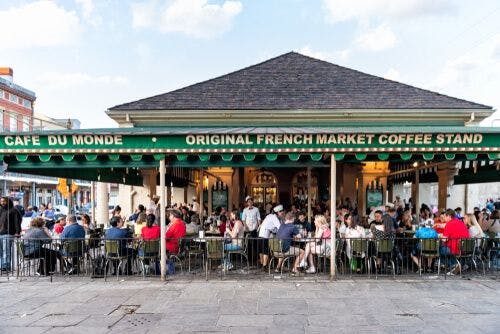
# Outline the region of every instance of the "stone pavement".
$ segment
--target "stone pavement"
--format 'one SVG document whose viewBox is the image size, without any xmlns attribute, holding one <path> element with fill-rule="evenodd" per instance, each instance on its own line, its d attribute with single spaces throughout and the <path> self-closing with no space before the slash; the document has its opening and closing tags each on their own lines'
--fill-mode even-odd
<svg viewBox="0 0 500 334">
<path fill-rule="evenodd" d="M 83 333 L 87 334 L 102 333 L 260 333 L 398 333 L 500 333 L 500 281 L 479 278 L 470 280 L 421 280 L 417 281 L 369 280 L 345 280 L 334 282 L 211 281 L 207 282 L 174 281 L 163 283 L 156 281 L 123 281 L 59 280 L 51 283 L 41 279 L 0 281 L 0 333 Z"/>
</svg>

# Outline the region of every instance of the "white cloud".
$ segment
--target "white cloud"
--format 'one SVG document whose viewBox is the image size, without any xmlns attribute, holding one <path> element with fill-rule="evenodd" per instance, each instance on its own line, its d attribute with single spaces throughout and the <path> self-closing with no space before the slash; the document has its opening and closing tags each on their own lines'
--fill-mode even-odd
<svg viewBox="0 0 500 334">
<path fill-rule="evenodd" d="M 390 27 L 385 24 L 382 24 L 377 27 L 369 30 L 365 32 L 356 39 L 355 44 L 361 49 L 371 51 L 380 51 L 391 48 L 396 44 L 397 40 L 396 36 L 393 32 Z"/>
<path fill-rule="evenodd" d="M 75 0 L 76 3 L 81 6 L 82 12 L 82 16 L 84 20 L 88 22 L 94 26 L 99 26 L 102 22 L 102 18 L 98 15 L 95 12 L 95 6 L 93 2 L 93 0 Z"/>
<path fill-rule="evenodd" d="M 152 28 L 163 33 L 179 32 L 197 38 L 211 38 L 220 34 L 230 29 L 233 19 L 241 12 L 243 7 L 241 2 L 228 0 L 220 4 L 211 4 L 206 0 L 185 0 L 157 1 L 153 1 L 138 3 L 132 5 L 133 27 L 138 28 Z"/>
<path fill-rule="evenodd" d="M 106 75 L 98 76 L 93 76 L 86 73 L 78 72 L 67 73 L 55 72 L 47 72 L 37 77 L 35 81 L 36 84 L 41 86 L 45 89 L 49 89 L 53 90 L 60 89 L 65 89 L 92 84 L 111 85 L 123 85 L 128 83 L 128 78 L 121 76 L 110 76 Z"/>
<path fill-rule="evenodd" d="M 348 48 L 343 50 L 330 52 L 313 50 L 309 45 L 307 45 L 296 51 L 299 53 L 318 59 L 335 63 L 337 63 L 340 61 L 345 61 L 349 58 L 350 52 Z"/>
<path fill-rule="evenodd" d="M 339 22 L 351 20 L 368 20 L 372 18 L 386 19 L 395 19 L 404 18 L 446 14 L 455 10 L 455 4 L 450 0 L 322 0 L 327 10 L 329 20 L 333 22 Z"/>
<path fill-rule="evenodd" d="M 0 30 L 2 37 L 0 44 L 0 49 L 24 49 L 34 47 L 47 47 L 72 44 L 77 39 L 81 29 L 79 19 L 74 11 L 67 11 L 52 1 L 45 0 L 41 0 L 18 7 L 11 7 L 0 12 Z"/>
<path fill-rule="evenodd" d="M 455 88 L 460 86 L 463 87 L 469 85 L 471 82 L 471 75 L 473 75 L 480 66 L 478 61 L 468 56 L 462 56 L 455 59 L 447 61 L 445 65 L 432 84 L 431 84 L 433 88 L 438 89 L 445 89 L 451 86 L 455 87 Z"/>
<path fill-rule="evenodd" d="M 393 68 L 390 68 L 383 77 L 386 79 L 390 80 L 399 81 L 401 80 L 400 72 L 397 70 Z"/>
</svg>

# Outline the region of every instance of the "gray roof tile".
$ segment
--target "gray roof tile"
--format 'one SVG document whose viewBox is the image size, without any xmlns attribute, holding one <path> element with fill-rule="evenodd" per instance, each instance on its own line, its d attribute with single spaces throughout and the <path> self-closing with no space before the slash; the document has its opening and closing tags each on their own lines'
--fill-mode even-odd
<svg viewBox="0 0 500 334">
<path fill-rule="evenodd" d="M 255 65 L 206 81 L 166 93 L 113 107 L 110 110 L 261 110 L 312 109 L 492 109 L 488 106 L 451 97 L 350 69 L 296 53 L 291 52 Z"/>
</svg>

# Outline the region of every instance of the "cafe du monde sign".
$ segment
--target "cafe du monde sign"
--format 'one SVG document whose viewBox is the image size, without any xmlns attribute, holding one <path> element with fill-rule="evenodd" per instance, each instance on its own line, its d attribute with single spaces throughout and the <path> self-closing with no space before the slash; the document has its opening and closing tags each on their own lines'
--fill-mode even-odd
<svg viewBox="0 0 500 334">
<path fill-rule="evenodd" d="M 301 149 L 342 148 L 364 149 L 375 148 L 383 149 L 390 148 L 436 148 L 453 147 L 466 150 L 488 147 L 493 151 L 499 151 L 499 134 L 495 133 L 362 133 L 300 134 L 189 134 L 185 135 L 125 134 L 99 134 L 77 133 L 75 134 L 50 134 L 46 135 L 12 134 L 0 136 L 0 152 L 15 153 L 17 149 L 25 153 L 47 150 L 54 152 L 74 149 L 127 150 L 142 151 L 147 152 L 154 149 L 175 150 L 201 150 L 205 149 L 231 151 L 241 149 L 249 150 L 256 149 Z"/>
</svg>

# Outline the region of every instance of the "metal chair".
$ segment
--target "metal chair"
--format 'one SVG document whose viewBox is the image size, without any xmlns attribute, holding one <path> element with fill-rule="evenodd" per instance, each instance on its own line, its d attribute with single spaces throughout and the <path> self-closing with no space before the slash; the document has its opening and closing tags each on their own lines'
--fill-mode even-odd
<svg viewBox="0 0 500 334">
<path fill-rule="evenodd" d="M 206 276 L 206 280 L 208 280 L 208 275 L 209 267 L 211 270 L 211 265 L 213 260 L 219 260 L 223 263 L 224 253 L 223 240 L 218 238 L 216 239 L 207 238 L 206 241 L 206 261 L 205 268 Z M 221 280 L 223 272 L 221 269 Z"/>
<path fill-rule="evenodd" d="M 35 241 L 23 240 L 16 241 L 17 245 L 17 271 L 16 278 L 19 278 L 20 273 L 23 273 L 23 275 L 26 275 L 26 268 L 28 271 L 27 276 L 30 276 L 32 267 L 34 272 L 36 272 L 36 268 L 40 267 L 40 261 L 44 259 L 42 256 L 38 256 L 34 255 L 25 255 L 25 246 L 24 242 L 33 242 Z M 25 266 L 27 262 L 27 267 Z M 32 265 L 33 262 L 33 267 Z"/>
<path fill-rule="evenodd" d="M 105 281 L 106 281 L 108 269 L 108 265 L 110 261 L 117 261 L 118 263 L 116 270 L 116 275 L 117 281 L 119 278 L 119 271 L 124 259 L 126 264 L 127 264 L 128 255 L 120 255 L 120 240 L 105 240 L 105 257 L 106 259 L 104 269 L 105 267 L 104 274 Z"/>
<path fill-rule="evenodd" d="M 194 243 L 192 239 L 184 239 L 184 247 L 185 257 L 187 257 L 188 263 L 188 271 L 190 274 L 191 270 L 191 257 L 194 257 L 195 262 L 199 255 L 202 259 L 202 267 L 204 270 L 205 260 L 205 255 L 206 251 L 202 248 L 202 243 Z"/>
<path fill-rule="evenodd" d="M 349 240 L 352 253 L 351 259 L 349 265 L 352 269 L 352 264 L 351 262 L 353 258 L 356 258 L 363 259 L 363 253 L 364 255 L 364 260 L 367 271 L 369 276 L 371 272 L 371 267 L 370 260 L 369 262 L 367 251 L 368 253 L 368 240 L 364 239 L 357 239 L 353 238 Z"/>
<path fill-rule="evenodd" d="M 441 263 L 440 255 L 439 251 L 440 243 L 438 239 L 420 239 L 420 261 L 421 267 L 423 262 L 422 259 L 435 258 L 437 258 L 438 262 L 437 264 L 438 272 L 438 277 L 440 273 Z M 419 270 L 420 277 L 422 274 L 422 270 Z"/>
<path fill-rule="evenodd" d="M 62 244 L 62 250 L 61 254 L 62 262 L 62 269 L 70 267 L 69 264 L 71 263 L 73 270 L 76 270 L 76 273 L 79 274 L 81 265 L 85 258 L 84 256 L 85 252 L 85 240 L 65 240 Z M 64 270 L 61 271 L 64 272 Z"/>
<path fill-rule="evenodd" d="M 273 239 L 269 239 L 269 248 L 271 257 L 268 270 L 270 276 L 271 272 L 271 268 L 275 258 L 279 260 L 280 259 L 282 259 L 282 262 L 280 270 L 280 274 L 282 277 L 283 273 L 283 268 L 287 262 L 289 267 L 289 260 L 294 258 L 297 255 L 293 254 L 288 254 L 283 253 L 282 248 L 282 242 L 281 240 L 276 238 L 271 238 Z"/>
<path fill-rule="evenodd" d="M 460 253 L 456 255 L 455 256 L 457 260 L 457 264 L 459 267 L 459 271 L 461 277 L 462 275 L 462 265 L 460 261 L 460 260 L 464 259 L 465 260 L 469 259 L 474 266 L 477 272 L 477 265 L 475 259 L 475 239 L 468 238 L 466 239 L 460 239 L 459 246 Z"/>
<path fill-rule="evenodd" d="M 326 272 L 327 263 L 330 258 L 331 252 L 330 254 L 330 249 L 329 247 L 325 247 L 325 251 L 317 254 L 316 255 L 318 259 L 318 269 L 323 267 L 323 271 Z M 343 239 L 338 239 L 337 237 L 336 244 L 336 259 L 340 266 L 342 274 L 346 274 L 345 273 L 344 263 L 341 256 L 342 251 L 344 247 L 345 240 Z M 335 265 L 337 269 L 339 267 L 336 262 Z M 323 261 L 323 265 L 319 264 Z"/>
<path fill-rule="evenodd" d="M 182 274 L 183 272 L 183 259 L 185 256 L 185 250 L 183 247 L 183 239 L 178 239 L 178 253 L 174 254 L 175 253 L 169 253 L 168 255 L 169 259 L 174 259 L 174 262 L 178 263 L 180 267 L 181 271 Z"/>
<path fill-rule="evenodd" d="M 378 278 L 377 261 L 378 257 L 382 259 L 381 268 L 387 260 L 390 264 L 392 268 L 393 277 L 395 278 L 395 265 L 392 256 L 393 251 L 394 247 L 394 239 L 382 239 L 378 240 L 375 240 L 375 253 L 372 257 L 375 267 L 375 276 L 377 280 Z"/>
<path fill-rule="evenodd" d="M 247 252 L 248 244 L 249 234 L 247 234 L 242 241 L 243 241 L 242 245 L 242 249 L 238 250 L 234 250 L 228 251 L 227 252 L 229 258 L 232 254 L 238 255 L 241 257 L 241 261 L 244 257 L 246 259 L 247 265 L 247 273 L 249 273 L 250 272 L 249 267 L 249 261 Z"/>
<path fill-rule="evenodd" d="M 159 258 L 160 248 L 160 239 L 156 239 L 152 240 L 145 240 L 141 242 L 140 249 L 143 252 L 138 252 L 138 260 L 141 264 L 142 273 L 144 278 L 146 277 L 146 267 L 147 269 L 145 262 L 149 260 L 151 264 L 152 262 L 154 265 Z M 156 265 L 155 267 L 155 275 L 156 273 Z"/>
</svg>

